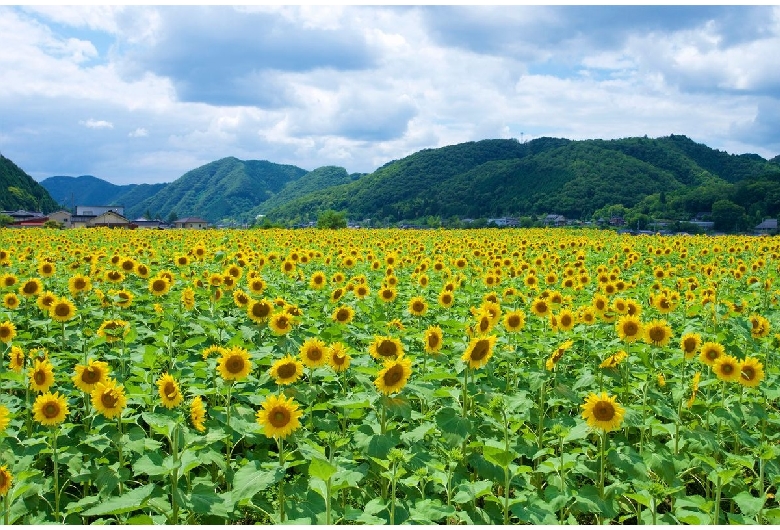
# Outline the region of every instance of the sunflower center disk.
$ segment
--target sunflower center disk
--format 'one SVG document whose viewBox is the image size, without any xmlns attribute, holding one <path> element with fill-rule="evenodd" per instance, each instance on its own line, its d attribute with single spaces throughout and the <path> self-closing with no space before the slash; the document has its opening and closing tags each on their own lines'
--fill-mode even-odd
<svg viewBox="0 0 780 530">
<path fill-rule="evenodd" d="M 396 365 L 387 371 L 384 376 L 384 381 L 387 386 L 392 386 L 398 383 L 402 379 L 403 375 L 403 367 Z"/>
<path fill-rule="evenodd" d="M 475 361 L 481 360 L 488 354 L 489 348 L 489 342 L 482 340 L 478 341 L 473 350 L 471 355 L 471 359 Z"/>
<path fill-rule="evenodd" d="M 310 360 L 315 361 L 319 361 L 322 357 L 322 351 L 318 349 L 313 349 L 309 351 L 307 355 Z"/>
<path fill-rule="evenodd" d="M 226 367 L 228 371 L 233 374 L 241 373 L 244 368 L 244 362 L 242 358 L 234 356 L 229 359 L 226 363 Z"/>
<path fill-rule="evenodd" d="M 269 415 L 269 419 L 272 425 L 278 428 L 286 426 L 289 422 L 290 418 L 289 413 L 285 410 L 277 408 L 272 411 Z"/>
<path fill-rule="evenodd" d="M 382 356 L 387 357 L 395 356 L 397 352 L 396 349 L 396 345 L 391 341 L 386 340 L 382 341 L 376 351 Z"/>
<path fill-rule="evenodd" d="M 611 403 L 601 402 L 594 407 L 593 412 L 594 417 L 599 421 L 608 421 L 612 420 L 615 415 L 615 410 Z"/>
<path fill-rule="evenodd" d="M 58 405 L 53 403 L 47 403 L 42 409 L 43 415 L 47 418 L 51 419 L 57 417 L 59 414 L 60 410 Z"/>
<path fill-rule="evenodd" d="M 89 367 L 84 370 L 82 377 L 82 381 L 88 384 L 96 383 L 100 379 L 98 371 L 93 368 Z"/>
<path fill-rule="evenodd" d="M 40 371 L 36 371 L 34 374 L 34 379 L 36 383 L 36 384 L 41 385 L 45 383 L 46 379 L 46 375 L 44 372 Z"/>
<path fill-rule="evenodd" d="M 118 400 L 114 395 L 113 390 L 108 392 L 104 392 L 101 396 L 101 402 L 104 407 L 108 409 L 112 409 L 112 408 L 116 407 Z"/>
<path fill-rule="evenodd" d="M 288 364 L 281 365 L 278 370 L 278 374 L 280 378 L 285 379 L 292 377 L 296 372 L 296 368 L 295 364 L 291 363 L 286 363 Z"/>
</svg>

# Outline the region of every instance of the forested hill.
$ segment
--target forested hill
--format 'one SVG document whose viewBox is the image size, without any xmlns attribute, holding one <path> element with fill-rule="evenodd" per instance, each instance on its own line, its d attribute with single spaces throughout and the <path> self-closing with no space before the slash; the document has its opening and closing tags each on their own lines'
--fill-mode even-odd
<svg viewBox="0 0 780 530">
<path fill-rule="evenodd" d="M 42 186 L 10 160 L 0 154 L 0 210 L 17 210 L 38 211 L 49 213 L 58 209 L 59 205 Z"/>
<path fill-rule="evenodd" d="M 738 187 L 751 180 L 772 180 L 780 170 L 780 165 L 756 155 L 731 155 L 694 142 L 685 136 L 672 136 L 653 139 L 639 137 L 608 141 L 596 140 L 573 141 L 554 138 L 540 138 L 524 143 L 513 140 L 486 140 L 421 151 L 386 165 L 356 181 L 295 199 L 268 212 L 268 216 L 279 221 L 307 221 L 326 209 L 345 211 L 351 219 L 371 218 L 392 221 L 438 216 L 444 219 L 455 216 L 472 218 L 557 213 L 572 218 L 589 218 L 596 211 L 606 206 L 621 204 L 628 208 L 637 206 L 649 197 L 677 200 L 680 208 L 698 208 L 691 213 L 708 210 L 715 201 L 728 198 Z M 712 199 L 708 205 L 699 200 L 684 204 L 693 190 L 696 195 Z M 767 214 L 767 208 L 780 211 L 779 200 L 777 205 L 761 205 Z"/>
<path fill-rule="evenodd" d="M 72 208 L 76 205 L 125 206 L 134 206 L 160 191 L 167 184 L 138 184 L 116 185 L 90 175 L 84 175 L 79 177 L 61 176 L 55 176 L 47 178 L 41 181 L 41 185 L 48 190 L 49 194 L 62 205 Z"/>
</svg>

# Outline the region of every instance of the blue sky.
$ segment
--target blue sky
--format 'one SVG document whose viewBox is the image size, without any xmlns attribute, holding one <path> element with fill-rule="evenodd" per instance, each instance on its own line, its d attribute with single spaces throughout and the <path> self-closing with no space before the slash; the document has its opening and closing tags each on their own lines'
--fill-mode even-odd
<svg viewBox="0 0 780 530">
<path fill-rule="evenodd" d="M 780 154 L 780 6 L 736 6 L 370 6 L 120 6 L 0 6 L 0 152 L 38 180 L 55 175 L 93 175 L 117 184 L 171 182 L 194 167 L 228 156 L 296 165 L 305 169 L 337 164 L 352 172 L 370 172 L 387 162 L 423 149 L 488 138 L 534 138 L 548 136 L 582 139 L 680 134 L 729 153 L 756 153 L 768 159 Z"/>
</svg>

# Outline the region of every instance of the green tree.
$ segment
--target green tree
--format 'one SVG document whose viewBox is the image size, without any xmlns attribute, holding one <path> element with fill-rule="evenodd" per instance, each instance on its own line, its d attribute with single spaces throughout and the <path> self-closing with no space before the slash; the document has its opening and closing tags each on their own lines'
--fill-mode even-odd
<svg viewBox="0 0 780 530">
<path fill-rule="evenodd" d="M 14 218 L 6 214 L 0 214 L 0 227 L 5 227 L 9 225 L 14 222 Z"/>
<path fill-rule="evenodd" d="M 745 209 L 741 206 L 727 199 L 721 199 L 712 204 L 712 219 L 716 230 L 729 231 L 738 231 L 745 228 L 747 220 Z"/>
<path fill-rule="evenodd" d="M 331 229 L 346 228 L 347 224 L 346 214 L 343 212 L 339 212 L 329 209 L 319 214 L 317 221 L 317 227 L 321 229 Z"/>
</svg>

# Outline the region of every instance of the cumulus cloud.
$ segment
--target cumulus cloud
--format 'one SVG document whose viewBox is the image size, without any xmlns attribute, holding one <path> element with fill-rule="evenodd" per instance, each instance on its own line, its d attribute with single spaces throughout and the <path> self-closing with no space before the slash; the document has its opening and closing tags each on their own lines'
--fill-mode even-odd
<svg viewBox="0 0 780 530">
<path fill-rule="evenodd" d="M 60 174 L 91 174 L 117 183 L 172 181 L 197 165 L 227 156 L 267 160 L 312 169 L 326 164 L 343 165 L 350 172 L 366 172 L 419 150 L 492 137 L 561 136 L 574 139 L 683 134 L 715 148 L 777 156 L 780 89 L 780 8 L 771 6 L 281 6 L 261 5 L 236 7 L 206 6 L 178 7 L 162 6 L 0 7 L 0 113 L 3 117 L 0 150 L 36 178 Z"/>
<path fill-rule="evenodd" d="M 104 120 L 87 119 L 89 120 L 80 120 L 79 124 L 84 126 L 88 128 L 97 129 L 113 129 L 114 127 L 113 123 Z"/>
</svg>

